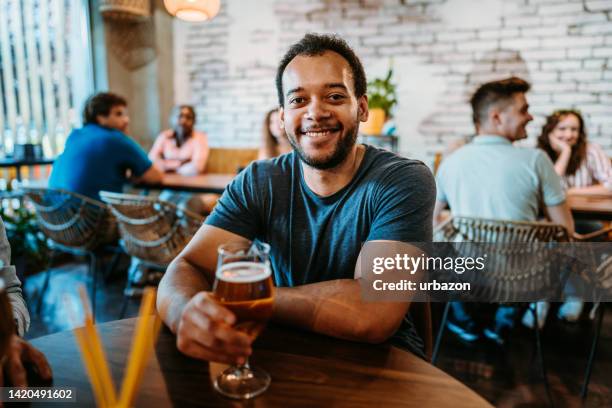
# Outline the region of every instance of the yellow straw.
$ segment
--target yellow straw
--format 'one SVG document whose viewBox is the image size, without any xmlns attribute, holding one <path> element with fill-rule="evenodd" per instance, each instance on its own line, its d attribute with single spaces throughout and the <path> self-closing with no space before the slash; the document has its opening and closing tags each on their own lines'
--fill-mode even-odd
<svg viewBox="0 0 612 408">
<path fill-rule="evenodd" d="M 93 318 L 89 304 L 89 300 L 85 288 L 81 284 L 79 291 L 85 314 L 85 336 L 86 342 L 93 358 L 93 363 L 102 388 L 105 401 L 105 406 L 114 406 L 117 401 L 116 393 L 105 354 L 97 331 L 93 323 Z"/>
<path fill-rule="evenodd" d="M 118 405 L 122 408 L 127 408 L 132 406 L 136 390 L 140 383 L 147 360 L 153 349 L 154 344 L 160 325 L 157 321 L 158 319 L 156 315 L 151 315 L 154 309 L 155 295 L 155 289 L 146 287 L 143 297 L 139 313 L 139 320 L 135 331 L 134 338 L 122 387 Z"/>
<path fill-rule="evenodd" d="M 84 328 L 77 328 L 75 331 L 75 336 L 80 349 L 84 364 L 92 386 L 97 403 L 97 406 L 102 407 L 106 407 L 106 400 L 101 381 L 98 377 L 98 373 L 91 350 L 87 343 L 87 334 Z"/>
</svg>

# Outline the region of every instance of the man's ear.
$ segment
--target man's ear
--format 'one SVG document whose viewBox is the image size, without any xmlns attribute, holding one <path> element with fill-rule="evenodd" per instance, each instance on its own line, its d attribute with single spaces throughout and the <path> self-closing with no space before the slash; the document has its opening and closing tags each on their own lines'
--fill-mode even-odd
<svg viewBox="0 0 612 408">
<path fill-rule="evenodd" d="M 368 98 L 365 94 L 359 98 L 358 101 L 358 117 L 361 122 L 366 122 L 368 118 L 369 114 L 368 103 Z"/>
<path fill-rule="evenodd" d="M 285 126 L 284 115 L 284 108 L 281 106 L 279 109 L 279 119 L 281 128 L 283 128 L 283 130 Z"/>
</svg>

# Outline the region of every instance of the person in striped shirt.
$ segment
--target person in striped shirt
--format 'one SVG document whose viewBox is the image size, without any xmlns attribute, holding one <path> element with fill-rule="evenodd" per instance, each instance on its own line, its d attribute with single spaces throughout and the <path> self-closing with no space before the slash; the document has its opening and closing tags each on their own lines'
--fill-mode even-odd
<svg viewBox="0 0 612 408">
<path fill-rule="evenodd" d="M 555 165 L 555 171 L 562 177 L 565 188 L 587 188 L 591 190 L 612 190 L 612 165 L 610 159 L 599 145 L 587 141 L 586 131 L 583 118 L 577 110 L 560 110 L 547 117 L 546 122 L 538 139 L 538 147 L 545 151 L 553 161 Z"/>
<path fill-rule="evenodd" d="M 553 161 L 556 173 L 561 177 L 565 188 L 586 191 L 594 193 L 612 190 L 612 165 L 610 159 L 599 145 L 588 141 L 583 118 L 578 110 L 559 110 L 547 117 L 546 122 L 538 139 L 538 147 L 546 152 Z M 578 321 L 583 308 L 583 300 L 570 295 L 574 292 L 571 281 L 567 289 L 568 299 L 559 310 L 558 316 L 568 321 Z M 580 233 L 589 233 L 602 227 L 601 223 L 596 221 L 579 222 L 576 225 L 576 231 Z M 542 305 L 546 310 L 548 305 Z M 528 315 L 526 320 L 530 320 Z"/>
</svg>

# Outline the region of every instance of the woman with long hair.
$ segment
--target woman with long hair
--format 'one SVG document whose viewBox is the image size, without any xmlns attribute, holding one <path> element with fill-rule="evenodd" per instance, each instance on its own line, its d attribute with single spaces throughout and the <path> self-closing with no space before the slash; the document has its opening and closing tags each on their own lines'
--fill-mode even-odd
<svg viewBox="0 0 612 408">
<path fill-rule="evenodd" d="M 610 159 L 599 145 L 587 141 L 584 119 L 578 110 L 558 110 L 546 118 L 546 122 L 538 139 L 538 147 L 546 152 L 553 161 L 556 173 L 562 178 L 565 188 L 593 192 L 606 191 L 612 189 L 612 167 Z M 581 283 L 569 281 L 565 291 L 569 299 L 560 307 L 558 317 L 570 321 L 577 321 L 582 313 L 584 301 L 574 295 L 576 286 Z M 601 229 L 602 223 L 589 221 L 584 222 L 579 220 L 576 224 L 576 231 L 580 233 L 586 233 Z M 548 304 L 539 301 L 538 308 L 548 309 Z M 530 316 L 526 316 L 524 320 L 531 321 Z"/>
<path fill-rule="evenodd" d="M 612 190 L 612 165 L 609 158 L 599 145 L 587 141 L 586 131 L 583 118 L 577 110 L 559 110 L 547 117 L 546 122 L 538 139 L 538 147 L 545 151 L 554 162 L 555 170 L 562 178 L 566 188 L 572 188 L 587 189 L 591 191 L 600 190 Z"/>
<path fill-rule="evenodd" d="M 291 152 L 292 148 L 284 130 L 281 126 L 278 109 L 272 109 L 266 113 L 262 129 L 262 138 L 258 158 L 261 159 L 267 159 Z"/>
</svg>

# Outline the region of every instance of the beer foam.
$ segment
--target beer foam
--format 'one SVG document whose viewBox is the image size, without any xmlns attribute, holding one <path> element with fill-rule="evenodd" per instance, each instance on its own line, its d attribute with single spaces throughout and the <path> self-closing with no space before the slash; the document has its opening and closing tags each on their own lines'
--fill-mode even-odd
<svg viewBox="0 0 612 408">
<path fill-rule="evenodd" d="M 271 275 L 271 270 L 268 264 L 249 262 L 235 262 L 224 265 L 216 271 L 216 278 L 225 282 L 234 283 L 248 283 L 261 281 L 267 278 Z"/>
</svg>

